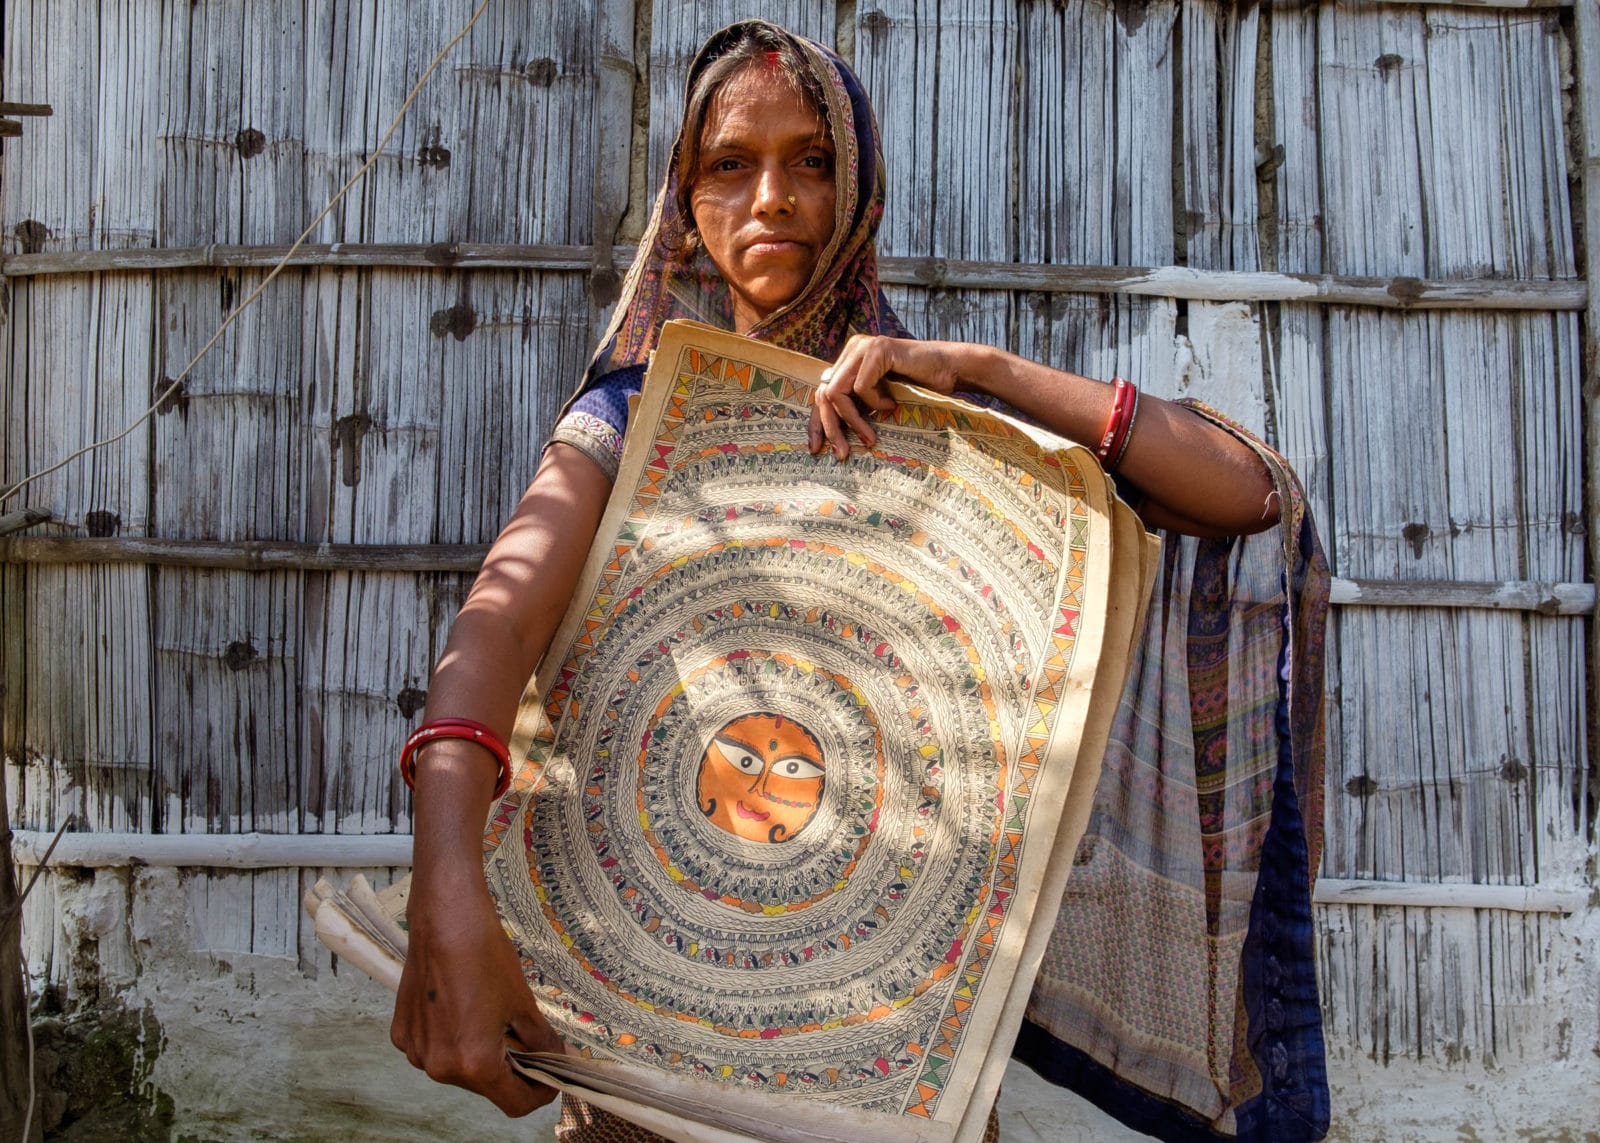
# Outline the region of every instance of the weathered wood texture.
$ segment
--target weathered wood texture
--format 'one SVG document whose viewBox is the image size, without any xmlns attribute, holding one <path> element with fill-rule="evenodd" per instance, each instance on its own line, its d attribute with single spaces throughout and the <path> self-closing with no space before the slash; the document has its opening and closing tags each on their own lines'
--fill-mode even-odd
<svg viewBox="0 0 1600 1143">
<path fill-rule="evenodd" d="M 3 571 L 6 786 L 19 824 L 45 831 L 70 809 L 97 831 L 386 833 L 410 826 L 390 765 L 465 586 L 470 563 L 398 571 L 315 558 L 321 545 L 483 545 L 533 472 L 544 431 L 587 359 L 597 285 L 623 200 L 631 242 L 667 163 L 689 59 L 709 31 L 745 14 L 778 18 L 852 56 L 878 110 L 891 182 L 881 243 L 891 299 L 918 334 L 983 340 L 1095 376 L 1129 375 L 1157 394 L 1204 398 L 1275 441 L 1301 471 L 1348 601 L 1330 632 L 1328 876 L 1487 888 L 1438 907 L 1350 894 L 1319 913 L 1331 1052 L 1438 1062 L 1554 1060 L 1576 1050 L 1546 1000 L 1576 965 L 1568 920 L 1493 904 L 1551 900 L 1585 883 L 1587 759 L 1586 537 L 1579 311 L 1595 300 L 1580 278 L 1569 197 L 1566 26 L 1554 13 L 1469 6 L 1228 3 L 1206 0 L 859 0 L 855 3 L 496 4 L 423 95 L 374 173 L 312 236 L 317 244 L 200 366 L 145 432 L 31 487 L 23 502 L 51 513 L 46 535 L 216 542 L 245 561 L 9 565 Z M 370 151 L 416 74 L 472 9 L 467 0 L 404 7 L 354 0 L 316 7 L 36 0 L 7 6 L 4 92 L 54 105 L 0 169 L 0 242 L 9 256 L 3 476 L 9 481 L 132 419 Z M 301 881 L 278 871 L 233 871 L 184 881 L 208 948 L 324 961 L 290 918 Z M 77 938 L 41 898 L 27 913 L 39 970 L 67 981 Z M 310 557 L 253 564 L 274 543 Z M 635 58 L 641 96 L 626 114 Z"/>
</svg>

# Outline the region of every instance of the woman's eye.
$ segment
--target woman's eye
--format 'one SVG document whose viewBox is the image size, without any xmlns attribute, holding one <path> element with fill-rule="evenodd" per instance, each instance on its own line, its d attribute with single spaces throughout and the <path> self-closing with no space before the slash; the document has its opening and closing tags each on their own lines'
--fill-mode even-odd
<svg viewBox="0 0 1600 1143">
<path fill-rule="evenodd" d="M 822 776 L 825 772 L 822 766 L 808 759 L 799 757 L 779 759 L 773 766 L 773 773 L 779 776 L 792 779 L 808 779 Z"/>
<path fill-rule="evenodd" d="M 831 159 L 827 156 L 818 154 L 807 156 L 803 161 L 804 165 L 815 170 L 830 170 L 832 165 Z"/>
</svg>

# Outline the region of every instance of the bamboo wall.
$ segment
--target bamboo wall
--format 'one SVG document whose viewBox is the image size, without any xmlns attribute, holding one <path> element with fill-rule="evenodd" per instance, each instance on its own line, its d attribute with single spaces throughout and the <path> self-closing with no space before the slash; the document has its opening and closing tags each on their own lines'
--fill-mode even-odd
<svg viewBox="0 0 1600 1143">
<path fill-rule="evenodd" d="M 137 432 L 7 502 L 50 512 L 50 522 L 3 540 L 5 789 L 26 847 L 74 813 L 78 829 L 112 835 L 404 835 L 410 807 L 391 766 L 467 583 L 475 549 L 490 540 L 531 475 L 552 416 L 584 366 L 600 311 L 660 179 L 690 55 L 716 26 L 757 11 L 841 48 L 869 86 L 883 130 L 891 186 L 881 243 L 893 302 L 916 333 L 993 342 L 1064 367 L 1210 400 L 1279 444 L 1306 479 L 1343 600 L 1330 625 L 1328 847 L 1317 923 L 1337 1114 L 1383 1116 L 1354 1096 L 1356 1080 L 1406 1060 L 1460 1087 L 1498 1069 L 1572 1069 L 1599 1079 L 1600 971 L 1580 950 L 1595 935 L 1586 547 L 1600 524 L 1585 499 L 1584 304 L 1580 176 L 1597 171 L 1574 71 L 1595 0 L 1568 7 L 1177 0 L 861 0 L 857 3 L 596 0 L 552 5 L 497 3 L 430 83 L 366 180 L 313 232 L 312 246 Z M 378 142 L 409 86 L 475 4 L 246 4 L 231 0 L 5 0 L 3 93 L 55 106 L 0 162 L 5 484 L 136 418 Z M 177 874 L 190 946 L 211 959 L 265 958 L 310 983 L 331 970 L 296 908 L 318 868 L 208 868 L 198 859 Z M 109 869 L 47 876 L 26 908 L 26 945 L 36 981 L 92 997 L 106 975 L 138 993 L 139 943 L 83 923 L 81 895 L 97 885 L 115 916 L 138 917 L 141 878 Z M 120 940 L 133 968 L 106 969 Z"/>
</svg>

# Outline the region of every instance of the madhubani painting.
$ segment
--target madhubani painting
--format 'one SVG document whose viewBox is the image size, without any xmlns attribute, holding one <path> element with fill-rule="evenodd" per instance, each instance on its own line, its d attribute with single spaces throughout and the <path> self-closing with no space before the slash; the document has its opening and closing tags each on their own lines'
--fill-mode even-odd
<svg viewBox="0 0 1600 1143">
<path fill-rule="evenodd" d="M 677 321 L 665 327 L 632 419 L 620 474 L 577 595 L 518 718 L 514 786 L 492 814 L 485 841 L 489 881 L 543 1008 L 579 1058 L 534 1071 L 672 1137 L 964 1141 L 981 1135 L 1084 821 L 1152 565 L 1148 540 L 1087 451 L 1002 415 L 909 389 L 897 390 L 898 410 L 879 419 L 880 441 L 841 463 L 807 453 L 808 393 L 825 364 L 727 333 Z"/>
</svg>

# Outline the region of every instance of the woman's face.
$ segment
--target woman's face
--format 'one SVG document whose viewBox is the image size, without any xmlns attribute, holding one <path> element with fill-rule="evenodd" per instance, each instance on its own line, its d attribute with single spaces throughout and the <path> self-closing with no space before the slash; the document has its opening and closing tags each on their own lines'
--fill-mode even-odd
<svg viewBox="0 0 1600 1143">
<path fill-rule="evenodd" d="M 706 250 L 731 290 L 736 330 L 743 332 L 797 297 L 809 282 L 814 268 L 833 231 L 835 204 L 834 147 L 825 123 L 784 76 L 773 69 L 754 64 L 733 76 L 714 94 L 707 109 L 689 198 L 694 220 Z"/>
</svg>

